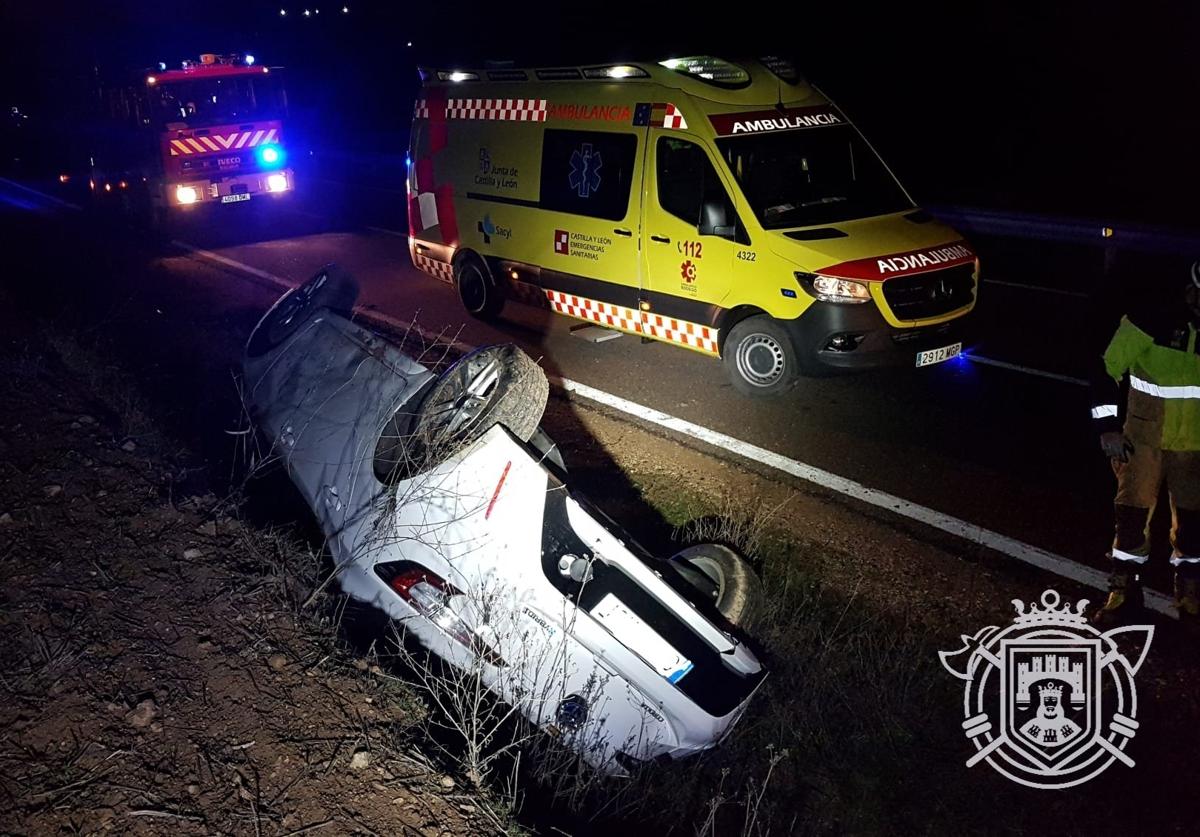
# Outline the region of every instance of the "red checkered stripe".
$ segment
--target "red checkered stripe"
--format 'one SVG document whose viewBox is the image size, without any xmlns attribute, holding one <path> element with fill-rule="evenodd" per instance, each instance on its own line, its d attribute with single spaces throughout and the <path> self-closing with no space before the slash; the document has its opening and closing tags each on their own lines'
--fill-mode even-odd
<svg viewBox="0 0 1200 837">
<path fill-rule="evenodd" d="M 511 121 L 524 121 L 545 122 L 547 117 L 547 100 L 541 99 L 449 99 L 447 103 L 447 119 L 465 119 Z"/>
<path fill-rule="evenodd" d="M 718 330 L 707 326 L 654 314 L 646 314 L 643 324 L 644 331 L 651 336 L 691 347 L 712 354 L 718 354 Z"/>
<path fill-rule="evenodd" d="M 690 347 L 714 355 L 718 353 L 718 329 L 655 314 L 642 314 L 636 310 L 547 289 L 545 293 L 553 310 L 571 317 L 650 336 L 662 340 Z"/>
<path fill-rule="evenodd" d="M 170 155 L 176 156 L 234 150 L 268 144 L 277 139 L 277 128 L 245 131 L 237 131 L 230 134 L 198 136 L 170 140 Z"/>
<path fill-rule="evenodd" d="M 673 104 L 667 102 L 663 123 L 663 127 L 670 129 L 676 129 L 687 130 L 687 124 L 680 110 Z"/>
<path fill-rule="evenodd" d="M 415 101 L 414 114 L 414 118 L 421 119 L 428 119 L 430 115 L 427 100 L 422 100 Z"/>
<path fill-rule="evenodd" d="M 413 253 L 412 256 L 414 264 L 418 269 L 430 275 L 435 278 L 448 283 L 453 283 L 453 271 L 452 266 L 448 263 L 439 261 L 418 253 Z"/>
</svg>

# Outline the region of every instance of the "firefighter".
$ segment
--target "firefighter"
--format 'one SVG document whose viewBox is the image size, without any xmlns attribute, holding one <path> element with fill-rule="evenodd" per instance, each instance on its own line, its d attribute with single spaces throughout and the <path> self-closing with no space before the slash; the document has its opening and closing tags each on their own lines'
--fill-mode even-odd
<svg viewBox="0 0 1200 837">
<path fill-rule="evenodd" d="M 1181 620 L 1200 626 L 1200 347 L 1196 341 L 1200 321 L 1200 265 L 1199 261 L 1167 271 L 1172 286 L 1162 295 L 1141 293 L 1166 303 L 1122 318 L 1093 380 L 1091 414 L 1100 433 L 1100 445 L 1112 463 L 1118 485 L 1115 500 L 1115 536 L 1108 598 L 1091 618 L 1096 625 L 1106 627 L 1128 623 L 1140 614 L 1143 602 L 1140 573 L 1150 553 L 1149 523 L 1163 483 L 1167 485 L 1172 515 L 1171 537 L 1175 603 Z M 1119 414 L 1120 381 L 1128 375 L 1128 393 L 1123 426 Z"/>
</svg>

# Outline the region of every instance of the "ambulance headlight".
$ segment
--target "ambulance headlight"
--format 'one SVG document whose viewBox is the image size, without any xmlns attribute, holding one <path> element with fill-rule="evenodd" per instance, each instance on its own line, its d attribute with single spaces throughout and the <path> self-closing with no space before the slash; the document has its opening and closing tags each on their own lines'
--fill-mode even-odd
<svg viewBox="0 0 1200 837">
<path fill-rule="evenodd" d="M 266 183 L 268 192 L 282 192 L 288 190 L 288 184 L 287 175 L 280 173 L 267 176 Z"/>
<path fill-rule="evenodd" d="M 199 198 L 199 194 L 195 188 L 191 186 L 180 185 L 176 187 L 175 194 L 176 200 L 181 204 L 194 204 Z"/>
<path fill-rule="evenodd" d="M 822 301 L 847 304 L 857 304 L 866 302 L 871 299 L 869 290 L 866 284 L 858 281 L 815 274 L 797 272 L 795 276 L 806 292 Z"/>
</svg>

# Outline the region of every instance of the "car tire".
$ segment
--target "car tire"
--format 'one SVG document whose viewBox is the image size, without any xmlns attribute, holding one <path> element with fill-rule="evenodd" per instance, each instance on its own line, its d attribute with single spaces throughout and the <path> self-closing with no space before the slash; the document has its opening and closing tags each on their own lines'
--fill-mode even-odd
<svg viewBox="0 0 1200 837">
<path fill-rule="evenodd" d="M 715 606 L 718 611 L 731 625 L 747 630 L 752 629 L 761 615 L 766 599 L 760 579 L 743 557 L 727 546 L 709 543 L 688 547 L 671 558 L 680 574 L 689 585 Z"/>
<path fill-rule="evenodd" d="M 503 289 L 494 281 L 482 260 L 471 255 L 466 255 L 455 261 L 454 269 L 454 284 L 464 308 L 471 316 L 484 321 L 492 320 L 498 317 L 505 303 Z"/>
<path fill-rule="evenodd" d="M 356 280 L 346 271 L 335 264 L 328 264 L 302 285 L 288 292 L 276 302 L 255 327 L 247 346 L 247 356 L 259 357 L 280 346 L 294 335 L 301 325 L 308 322 L 313 312 L 321 308 L 327 308 L 339 314 L 347 315 L 351 313 L 359 291 Z"/>
<path fill-rule="evenodd" d="M 482 435 L 496 424 L 501 424 L 523 442 L 528 442 L 537 431 L 548 397 L 548 381 L 539 366 L 526 354 L 513 344 L 481 348 L 461 358 L 441 375 L 428 389 L 411 419 L 411 432 L 400 436 L 395 429 L 381 437 L 376 447 L 374 468 L 376 476 L 383 481 L 391 482 L 434 467 Z"/>
<path fill-rule="evenodd" d="M 734 388 L 743 394 L 751 396 L 775 396 L 791 388 L 798 376 L 800 368 L 795 348 L 788 332 L 778 321 L 766 315 L 756 315 L 743 320 L 733 326 L 723 344 L 722 357 Z"/>
</svg>

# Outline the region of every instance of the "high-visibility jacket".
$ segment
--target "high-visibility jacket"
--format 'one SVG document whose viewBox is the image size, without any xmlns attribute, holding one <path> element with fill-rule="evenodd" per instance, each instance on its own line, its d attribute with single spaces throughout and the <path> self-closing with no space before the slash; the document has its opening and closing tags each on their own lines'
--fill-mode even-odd
<svg viewBox="0 0 1200 837">
<path fill-rule="evenodd" d="M 1187 317 L 1185 308 L 1178 316 L 1127 316 L 1122 319 L 1103 356 L 1103 366 L 1093 375 L 1091 415 L 1099 432 L 1123 431 L 1134 444 L 1154 445 L 1164 450 L 1200 451 L 1200 347 L 1197 342 L 1197 328 Z M 1127 374 L 1129 381 L 1129 392 L 1125 411 L 1120 410 L 1120 383 Z"/>
</svg>

